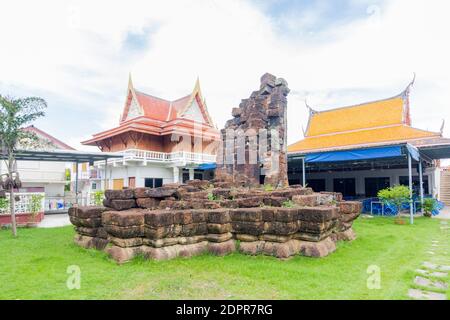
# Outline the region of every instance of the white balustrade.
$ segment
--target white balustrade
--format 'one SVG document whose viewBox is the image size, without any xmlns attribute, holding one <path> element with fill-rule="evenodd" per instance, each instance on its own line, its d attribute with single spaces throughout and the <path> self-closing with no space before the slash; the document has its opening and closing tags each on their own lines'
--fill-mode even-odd
<svg viewBox="0 0 450 320">
<path fill-rule="evenodd" d="M 216 162 L 216 156 L 207 154 L 180 151 L 169 153 L 160 152 L 154 151 L 150 151 L 135 149 L 129 149 L 124 151 L 118 152 L 118 154 L 122 154 L 124 158 L 118 159 L 112 159 L 107 162 L 110 164 L 119 163 L 123 163 L 127 161 L 142 161 L 146 162 L 169 163 L 185 162 L 187 163 L 198 164 Z M 104 161 L 97 161 L 94 165 L 100 166 L 104 166 Z"/>
</svg>

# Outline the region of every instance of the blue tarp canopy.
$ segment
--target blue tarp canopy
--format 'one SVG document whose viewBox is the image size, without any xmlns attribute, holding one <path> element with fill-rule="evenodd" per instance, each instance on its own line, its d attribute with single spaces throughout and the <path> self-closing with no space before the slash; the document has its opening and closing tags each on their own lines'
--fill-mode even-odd
<svg viewBox="0 0 450 320">
<path fill-rule="evenodd" d="M 217 168 L 216 163 L 207 163 L 199 165 L 197 169 L 202 170 L 212 170 Z"/>
<path fill-rule="evenodd" d="M 345 161 L 364 160 L 386 158 L 399 157 L 403 155 L 401 146 L 391 146 L 387 147 L 383 147 L 364 149 L 359 149 L 340 151 L 335 151 L 315 153 L 310 154 L 306 155 L 305 160 L 306 163 L 331 162 Z"/>
</svg>

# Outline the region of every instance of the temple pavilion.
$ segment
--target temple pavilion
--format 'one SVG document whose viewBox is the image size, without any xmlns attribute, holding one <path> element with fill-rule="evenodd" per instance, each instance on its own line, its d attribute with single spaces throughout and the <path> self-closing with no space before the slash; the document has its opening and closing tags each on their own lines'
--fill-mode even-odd
<svg viewBox="0 0 450 320">
<path fill-rule="evenodd" d="M 440 197 L 440 180 L 441 174 L 440 159 L 450 158 L 450 140 L 443 137 L 442 130 L 435 132 L 412 127 L 409 95 L 413 82 L 403 92 L 390 98 L 322 111 L 317 111 L 309 107 L 309 118 L 303 139 L 288 147 L 289 175 L 290 184 L 306 184 L 316 191 L 327 191 L 342 192 L 347 199 L 361 199 L 375 197 L 380 189 L 399 184 L 410 186 L 412 192 L 416 195 L 429 195 Z"/>
<path fill-rule="evenodd" d="M 94 134 L 92 138 L 83 142 L 84 145 L 97 146 L 102 152 L 117 153 L 124 157 L 108 161 L 92 163 L 94 175 L 86 175 L 86 192 L 107 188 L 120 189 L 127 187 L 157 187 L 169 183 L 177 183 L 196 178 L 201 179 L 208 178 L 212 171 L 206 170 L 209 164 L 214 163 L 219 133 L 210 116 L 205 100 L 202 95 L 199 81 L 197 80 L 193 90 L 188 94 L 176 100 L 170 100 L 162 99 L 135 89 L 130 76 L 122 113 L 118 125 L 108 130 Z"/>
</svg>

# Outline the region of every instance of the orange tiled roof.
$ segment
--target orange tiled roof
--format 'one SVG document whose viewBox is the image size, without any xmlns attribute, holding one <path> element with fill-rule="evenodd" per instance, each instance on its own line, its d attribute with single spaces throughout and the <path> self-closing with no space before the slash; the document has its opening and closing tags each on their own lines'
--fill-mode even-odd
<svg viewBox="0 0 450 320">
<path fill-rule="evenodd" d="M 417 139 L 436 137 L 440 135 L 439 133 L 430 132 L 418 129 L 405 125 L 397 125 L 395 126 L 369 129 L 342 133 L 308 137 L 298 142 L 293 144 L 288 147 L 288 152 L 308 152 L 319 151 L 329 149 L 337 149 L 352 146 L 359 146 L 380 145 L 388 143 L 399 143 Z"/>
<path fill-rule="evenodd" d="M 393 98 L 354 106 L 335 109 L 327 111 L 313 113 L 310 117 L 309 121 L 309 125 L 307 129 L 306 136 L 315 136 L 325 134 L 343 132 L 354 130 L 371 128 L 399 124 L 404 124 L 404 99 L 401 97 L 395 97 Z"/>
<path fill-rule="evenodd" d="M 409 104 L 409 94 L 410 84 L 405 91 L 399 95 L 392 98 L 346 107 L 319 112 L 315 111 L 310 108 L 310 114 L 307 128 L 304 139 L 288 146 L 288 152 L 295 153 L 303 152 L 307 153 L 335 149 L 345 149 L 351 147 L 375 145 L 381 145 L 387 143 L 399 143 L 417 139 L 421 139 L 440 136 L 440 133 L 431 132 L 418 129 L 411 127 Z"/>
</svg>

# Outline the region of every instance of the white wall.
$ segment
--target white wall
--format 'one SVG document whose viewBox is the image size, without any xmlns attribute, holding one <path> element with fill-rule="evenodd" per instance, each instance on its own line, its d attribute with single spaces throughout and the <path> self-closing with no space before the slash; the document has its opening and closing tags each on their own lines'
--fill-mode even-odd
<svg viewBox="0 0 450 320">
<path fill-rule="evenodd" d="M 136 166 L 116 167 L 108 166 L 107 175 L 107 179 L 111 181 L 114 179 L 124 179 L 124 186 L 128 186 L 128 177 L 136 177 L 136 187 L 145 187 L 145 178 L 159 178 L 163 179 L 163 184 L 169 183 L 173 183 L 173 168 L 168 167 L 156 166 Z M 110 187 L 112 187 L 112 181 L 111 183 Z"/>
<path fill-rule="evenodd" d="M 62 162 L 27 161 L 17 161 L 17 169 L 19 173 L 23 188 L 30 187 L 43 187 L 47 196 L 57 196 L 64 195 L 64 188 L 66 181 L 65 172 L 66 164 Z M 1 160 L 0 171 L 2 174 L 7 172 L 6 164 Z"/>
<path fill-rule="evenodd" d="M 55 162 L 33 161 L 17 161 L 17 169 L 20 175 L 21 182 L 29 182 L 52 183 L 58 183 L 65 182 L 65 171 L 66 165 L 62 162 Z"/>
</svg>

